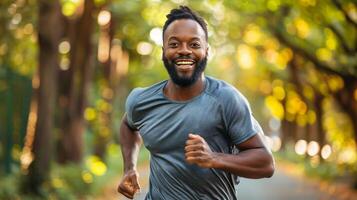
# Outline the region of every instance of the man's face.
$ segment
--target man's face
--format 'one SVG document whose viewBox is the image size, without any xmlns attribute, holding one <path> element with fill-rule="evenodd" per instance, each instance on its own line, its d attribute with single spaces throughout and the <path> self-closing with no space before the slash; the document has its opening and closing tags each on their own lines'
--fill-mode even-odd
<svg viewBox="0 0 357 200">
<path fill-rule="evenodd" d="M 201 75 L 205 68 L 207 61 L 207 55 L 208 49 L 207 42 L 205 38 L 205 33 L 201 26 L 195 21 L 190 19 L 180 19 L 172 22 L 167 28 L 164 33 L 163 44 L 163 54 L 162 58 L 165 66 L 173 82 L 177 85 L 182 87 L 186 87 L 191 85 L 195 83 Z"/>
</svg>

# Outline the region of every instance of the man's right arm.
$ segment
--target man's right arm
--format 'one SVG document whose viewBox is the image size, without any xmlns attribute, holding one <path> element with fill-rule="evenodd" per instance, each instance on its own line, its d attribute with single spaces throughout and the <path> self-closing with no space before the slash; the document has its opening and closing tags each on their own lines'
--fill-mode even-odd
<svg viewBox="0 0 357 200">
<path fill-rule="evenodd" d="M 138 180 L 138 173 L 136 168 L 138 155 L 139 153 L 141 142 L 141 137 L 138 131 L 131 128 L 128 124 L 127 119 L 127 115 L 125 114 L 122 120 L 120 128 L 120 132 L 119 136 L 124 165 L 124 175 L 118 187 L 118 192 L 119 192 L 127 197 L 133 199 L 134 195 L 140 188 Z"/>
</svg>

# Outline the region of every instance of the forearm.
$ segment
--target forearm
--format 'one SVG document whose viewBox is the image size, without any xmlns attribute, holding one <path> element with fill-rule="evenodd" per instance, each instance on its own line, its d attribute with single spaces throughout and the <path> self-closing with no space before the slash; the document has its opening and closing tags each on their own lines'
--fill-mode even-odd
<svg viewBox="0 0 357 200">
<path fill-rule="evenodd" d="M 131 129 L 128 126 L 126 120 L 126 116 L 124 116 L 124 117 L 121 124 L 119 137 L 123 159 L 124 165 L 124 172 L 128 171 L 129 170 L 136 169 L 137 160 L 140 148 L 141 142 L 141 138 L 139 132 Z"/>
<path fill-rule="evenodd" d="M 215 158 L 212 165 L 214 169 L 215 168 L 223 170 L 242 177 L 251 178 L 260 178 L 271 177 L 274 171 L 274 161 L 272 156 L 270 152 L 263 147 L 257 148 L 245 150 L 237 154 L 214 153 Z"/>
</svg>

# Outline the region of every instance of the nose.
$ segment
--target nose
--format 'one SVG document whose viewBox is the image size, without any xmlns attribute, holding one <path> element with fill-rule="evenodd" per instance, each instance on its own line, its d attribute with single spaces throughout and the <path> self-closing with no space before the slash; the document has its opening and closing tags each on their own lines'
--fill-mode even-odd
<svg viewBox="0 0 357 200">
<path fill-rule="evenodd" d="M 187 44 L 182 44 L 179 49 L 178 52 L 180 55 L 187 55 L 192 54 L 192 52 L 189 48 Z"/>
</svg>

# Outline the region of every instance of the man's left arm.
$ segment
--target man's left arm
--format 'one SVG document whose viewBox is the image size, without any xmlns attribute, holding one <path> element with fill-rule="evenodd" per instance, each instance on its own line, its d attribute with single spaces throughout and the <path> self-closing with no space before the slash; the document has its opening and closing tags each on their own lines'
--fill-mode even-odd
<svg viewBox="0 0 357 200">
<path fill-rule="evenodd" d="M 207 143 L 200 135 L 190 134 L 186 143 L 185 150 L 186 161 L 191 164 L 195 164 L 201 167 L 206 168 L 214 168 L 223 170 L 231 173 L 241 177 L 252 178 L 260 178 L 271 177 L 274 172 L 274 160 L 271 153 L 264 144 L 260 134 L 256 134 L 247 140 L 237 145 L 239 152 L 238 154 L 230 154 L 214 152 L 212 151 Z"/>
</svg>

